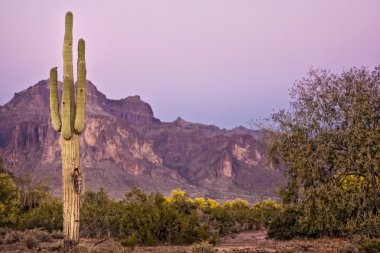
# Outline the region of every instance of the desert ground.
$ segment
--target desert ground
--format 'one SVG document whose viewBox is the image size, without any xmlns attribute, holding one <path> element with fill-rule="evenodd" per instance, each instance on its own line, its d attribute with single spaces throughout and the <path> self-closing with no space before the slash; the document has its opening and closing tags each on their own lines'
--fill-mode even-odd
<svg viewBox="0 0 380 253">
<path fill-rule="evenodd" d="M 359 252 L 357 248 L 350 241 L 345 239 L 335 238 L 303 239 L 295 239 L 287 241 L 268 239 L 265 230 L 259 230 L 257 231 L 245 232 L 230 236 L 220 237 L 213 249 L 214 252 L 233 253 L 285 253 L 318 252 L 325 253 L 355 252 Z M 110 252 L 131 253 L 133 252 L 138 253 L 148 252 L 155 253 L 188 253 L 192 252 L 192 245 L 186 246 L 164 245 L 160 245 L 152 247 L 139 247 L 129 248 L 121 246 L 120 243 L 112 238 L 96 239 L 91 239 L 81 238 L 79 245 L 73 252 L 84 253 L 112 253 Z M 12 243 L 4 243 L 0 244 L 0 252 L 18 253 L 57 252 L 63 252 L 62 245 L 62 240 L 52 238 L 48 241 L 39 243 L 35 245 L 31 245 L 24 241 Z M 210 251 L 201 251 L 206 253 Z"/>
</svg>

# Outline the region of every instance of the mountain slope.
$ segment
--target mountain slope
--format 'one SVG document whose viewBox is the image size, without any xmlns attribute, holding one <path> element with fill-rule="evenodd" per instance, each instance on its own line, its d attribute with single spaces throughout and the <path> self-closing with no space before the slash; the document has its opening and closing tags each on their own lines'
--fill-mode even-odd
<svg viewBox="0 0 380 253">
<path fill-rule="evenodd" d="M 215 126 L 192 123 L 179 118 L 172 122 L 162 122 L 154 117 L 152 108 L 137 96 L 132 96 L 119 100 L 109 100 L 88 80 L 86 128 L 81 138 L 81 164 L 85 172 L 85 188 L 95 190 L 103 186 L 114 198 L 121 198 L 132 186 L 139 186 L 148 191 L 160 191 L 166 194 L 173 188 L 180 188 L 194 195 L 206 196 L 221 199 L 227 199 L 235 197 L 242 197 L 252 201 L 262 197 L 275 197 L 275 187 L 283 178 L 281 170 L 266 165 L 267 148 L 260 138 L 260 133 L 240 127 L 232 130 L 222 130 Z M 45 178 L 57 195 L 61 191 L 59 134 L 53 131 L 49 117 L 49 80 L 43 80 L 23 91 L 15 94 L 12 100 L 0 108 L 0 154 L 12 170 L 17 174 L 29 174 L 35 179 Z"/>
</svg>

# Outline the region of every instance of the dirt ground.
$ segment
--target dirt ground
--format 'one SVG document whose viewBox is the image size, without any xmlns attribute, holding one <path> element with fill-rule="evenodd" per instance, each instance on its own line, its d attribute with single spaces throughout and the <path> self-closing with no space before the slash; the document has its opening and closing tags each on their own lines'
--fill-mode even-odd
<svg viewBox="0 0 380 253">
<path fill-rule="evenodd" d="M 260 230 L 256 231 L 246 232 L 231 236 L 221 237 L 218 241 L 215 247 L 215 252 L 232 253 L 289 253 L 314 252 L 329 253 L 352 252 L 357 252 L 357 250 L 348 240 L 331 238 L 309 239 L 295 239 L 288 241 L 283 241 L 268 239 L 265 230 Z M 191 253 L 192 246 L 181 246 L 163 245 L 152 247 L 137 247 L 133 249 L 123 247 L 116 241 L 111 238 L 107 239 L 81 239 L 79 244 L 75 252 L 82 253 L 109 253 L 113 252 L 118 253 L 142 253 L 146 252 L 157 253 Z M 0 244 L 0 252 L 19 253 L 33 253 L 62 252 L 62 244 L 61 240 L 54 240 L 50 242 L 41 243 L 33 249 L 28 249 L 25 243 L 20 242 L 12 244 Z"/>
</svg>

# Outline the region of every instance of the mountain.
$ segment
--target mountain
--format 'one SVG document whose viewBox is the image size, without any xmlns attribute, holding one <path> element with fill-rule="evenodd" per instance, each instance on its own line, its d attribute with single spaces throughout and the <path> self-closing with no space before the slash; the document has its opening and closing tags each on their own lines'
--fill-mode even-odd
<svg viewBox="0 0 380 253">
<path fill-rule="evenodd" d="M 167 194 L 174 188 L 180 188 L 186 191 L 192 196 L 204 196 L 219 199 L 228 199 L 239 197 L 252 201 L 265 197 L 276 197 L 276 188 L 283 179 L 282 169 L 267 165 L 267 148 L 262 139 L 260 132 L 240 127 L 230 130 L 221 129 L 215 126 L 194 123 L 178 118 L 172 122 L 162 122 L 154 117 L 152 107 L 138 96 L 131 96 L 118 100 L 107 99 L 89 80 L 87 84 L 86 128 L 81 137 L 81 163 L 85 179 L 85 189 L 97 190 L 101 187 L 105 188 L 113 198 L 121 198 L 132 186 L 138 186 L 147 191 L 159 191 Z M 43 80 L 23 91 L 15 94 L 11 101 L 0 107 L 0 153 L 9 168 L 17 175 L 30 175 L 33 180 L 45 180 L 57 195 L 61 193 L 61 173 L 59 135 L 51 127 L 49 107 L 49 80 Z M 63 85 L 59 83 L 59 94 Z"/>
</svg>

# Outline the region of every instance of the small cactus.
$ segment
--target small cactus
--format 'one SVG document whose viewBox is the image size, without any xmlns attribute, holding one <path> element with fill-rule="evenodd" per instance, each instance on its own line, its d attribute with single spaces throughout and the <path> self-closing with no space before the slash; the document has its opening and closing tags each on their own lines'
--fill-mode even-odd
<svg viewBox="0 0 380 253">
<path fill-rule="evenodd" d="M 63 88 L 61 104 L 61 116 L 59 113 L 59 104 L 57 84 L 57 68 L 55 67 L 50 70 L 50 106 L 52 125 L 53 129 L 61 133 L 60 141 L 61 149 L 62 171 L 63 207 L 64 225 L 63 223 L 64 243 L 65 250 L 69 251 L 73 246 L 79 242 L 79 216 L 80 198 L 82 179 L 80 164 L 80 152 L 79 135 L 83 132 L 85 123 L 84 119 L 86 103 L 86 75 L 85 52 L 85 43 L 83 39 L 79 39 L 78 46 L 77 75 L 76 94 L 76 100 L 75 102 L 73 69 L 72 42 L 73 14 L 67 11 L 65 21 L 65 30 L 63 50 Z"/>
</svg>

